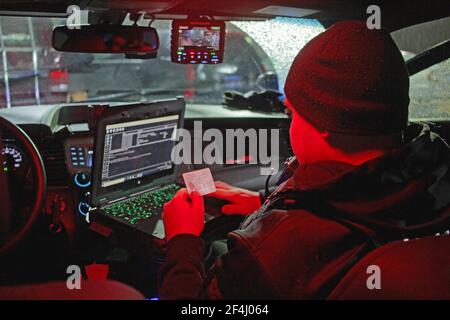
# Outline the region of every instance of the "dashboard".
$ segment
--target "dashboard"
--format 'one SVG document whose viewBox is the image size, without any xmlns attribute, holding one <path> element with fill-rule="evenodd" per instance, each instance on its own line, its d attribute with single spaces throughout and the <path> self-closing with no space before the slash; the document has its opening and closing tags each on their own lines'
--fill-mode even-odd
<svg viewBox="0 0 450 320">
<path fill-rule="evenodd" d="M 24 107 L 0 110 L 0 115 L 19 125 L 33 140 L 41 154 L 47 173 L 47 198 L 43 213 L 53 222 L 56 216 L 63 229 L 74 235 L 79 228 L 87 227 L 85 220 L 88 211 L 91 193 L 91 173 L 93 162 L 94 131 L 90 122 L 93 117 L 93 108 L 87 105 L 68 104 L 63 105 Z M 184 127 L 193 133 L 195 121 L 202 120 L 203 130 L 214 128 L 221 131 L 240 128 L 244 130 L 252 128 L 280 129 L 280 166 L 291 154 L 289 143 L 289 120 L 284 114 L 263 114 L 251 111 L 242 111 L 230 110 L 222 106 L 189 105 L 186 110 Z M 180 172 L 210 167 L 215 180 L 220 180 L 239 186 L 256 190 L 263 189 L 267 178 L 259 174 L 260 166 L 248 164 L 237 159 L 224 159 L 223 164 L 217 164 L 209 165 L 202 163 L 185 166 L 181 168 Z M 2 152 L 5 156 L 2 170 L 10 172 L 19 179 L 26 179 L 29 168 L 27 156 L 16 142 L 4 135 L 2 142 Z M 199 139 L 192 133 L 192 139 Z M 208 144 L 202 141 L 203 148 Z M 182 182 L 181 176 L 178 182 Z"/>
</svg>

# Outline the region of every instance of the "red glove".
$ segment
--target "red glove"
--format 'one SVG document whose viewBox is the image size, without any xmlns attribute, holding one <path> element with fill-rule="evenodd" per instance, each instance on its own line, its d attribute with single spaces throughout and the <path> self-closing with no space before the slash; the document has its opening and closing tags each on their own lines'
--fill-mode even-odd
<svg viewBox="0 0 450 320">
<path fill-rule="evenodd" d="M 228 215 L 247 215 L 251 214 L 255 211 L 261 207 L 261 200 L 258 192 L 256 192 L 232 186 L 220 181 L 215 181 L 216 188 L 216 192 L 207 195 L 213 197 L 214 197 L 231 202 L 223 206 L 221 210 L 223 214 Z"/>
<path fill-rule="evenodd" d="M 177 192 L 171 201 L 167 202 L 164 206 L 162 217 L 164 225 L 166 241 L 169 241 L 178 234 L 191 234 L 199 237 L 204 228 L 204 205 L 202 196 L 196 192 L 193 192 L 189 195 L 186 189 L 184 188 Z"/>
</svg>

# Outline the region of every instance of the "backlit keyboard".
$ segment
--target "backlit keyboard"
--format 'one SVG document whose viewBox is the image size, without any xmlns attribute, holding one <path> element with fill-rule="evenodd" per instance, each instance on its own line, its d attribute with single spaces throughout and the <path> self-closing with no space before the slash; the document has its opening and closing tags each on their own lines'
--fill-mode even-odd
<svg viewBox="0 0 450 320">
<path fill-rule="evenodd" d="M 166 202 L 172 199 L 175 194 L 180 188 L 178 185 L 173 184 L 148 192 L 120 202 L 115 203 L 103 209 L 105 213 L 125 221 L 133 225 L 138 224 L 149 218 L 162 212 L 163 207 Z"/>
</svg>

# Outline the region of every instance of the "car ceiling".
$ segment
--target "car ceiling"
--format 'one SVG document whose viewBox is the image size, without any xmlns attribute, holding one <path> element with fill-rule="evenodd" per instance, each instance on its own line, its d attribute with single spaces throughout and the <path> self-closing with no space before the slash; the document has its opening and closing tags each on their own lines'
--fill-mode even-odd
<svg viewBox="0 0 450 320">
<path fill-rule="evenodd" d="M 424 22 L 450 16 L 450 8 L 447 1 L 437 0 L 322 0 L 285 0 L 279 1 L 257 0 L 123 0 L 1 0 L 0 7 L 0 13 L 5 14 L 38 15 L 65 15 L 68 6 L 76 4 L 82 9 L 101 10 L 115 10 L 136 11 L 145 10 L 153 14 L 157 17 L 176 18 L 180 15 L 207 15 L 217 17 L 234 18 L 270 18 L 274 16 L 273 11 L 269 13 L 262 13 L 258 11 L 269 6 L 280 6 L 289 12 L 281 14 L 287 16 L 292 15 L 292 8 L 296 8 L 295 16 L 307 14 L 303 17 L 319 19 L 326 27 L 339 20 L 356 19 L 367 19 L 366 9 L 370 5 L 375 4 L 381 7 L 382 25 L 391 31 Z"/>
</svg>

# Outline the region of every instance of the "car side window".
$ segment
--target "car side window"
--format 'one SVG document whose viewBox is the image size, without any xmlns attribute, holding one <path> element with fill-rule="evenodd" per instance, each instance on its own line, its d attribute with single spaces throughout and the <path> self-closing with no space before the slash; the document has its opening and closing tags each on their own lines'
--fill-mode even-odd
<svg viewBox="0 0 450 320">
<path fill-rule="evenodd" d="M 419 72 L 410 77 L 410 98 L 409 117 L 413 120 L 423 120 L 427 119 L 450 120 L 450 58 L 441 62 Z"/>
</svg>

